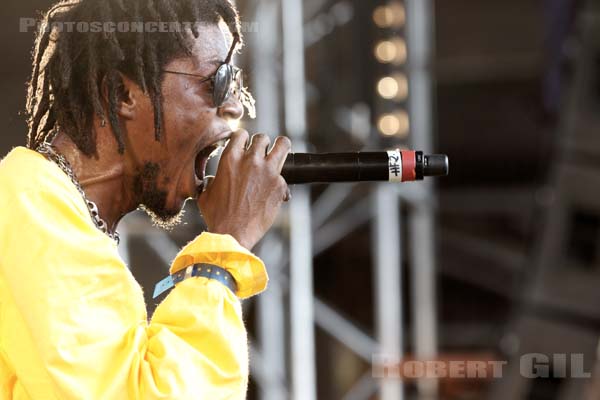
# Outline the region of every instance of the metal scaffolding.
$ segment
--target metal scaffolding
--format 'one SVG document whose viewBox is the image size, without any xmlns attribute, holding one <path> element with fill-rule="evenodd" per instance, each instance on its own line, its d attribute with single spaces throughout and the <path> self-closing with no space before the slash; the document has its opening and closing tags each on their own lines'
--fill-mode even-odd
<svg viewBox="0 0 600 400">
<path fill-rule="evenodd" d="M 422 190 L 420 199 L 412 204 L 413 209 L 409 216 L 409 225 L 412 266 L 412 279 L 411 283 L 413 314 L 414 357 L 426 359 L 434 359 L 437 353 L 436 294 L 435 249 L 435 231 L 433 205 L 431 201 L 434 197 L 433 181 L 424 181 L 420 183 Z M 431 77 L 434 57 L 433 32 L 434 7 L 433 0 L 406 0 L 407 11 L 408 75 L 410 91 L 409 102 L 409 113 L 411 121 L 411 144 L 413 148 L 429 153 L 433 151 L 433 114 Z M 435 398 L 437 394 L 437 383 L 431 380 L 420 380 L 417 384 L 423 399 Z"/>
<path fill-rule="evenodd" d="M 270 339 L 260 341 L 260 346 L 262 370 L 267 371 L 262 379 L 256 379 L 260 384 L 263 400 L 276 400 L 288 398 L 286 367 L 285 318 L 283 277 L 283 244 L 278 236 L 271 233 L 262 241 L 257 253 L 269 267 L 269 289 L 258 297 L 258 308 L 257 337 Z M 279 6 L 275 1 L 258 2 L 255 12 L 256 21 L 260 29 L 254 35 L 250 35 L 252 49 L 256 50 L 252 55 L 254 90 L 260 111 L 260 117 L 257 121 L 256 131 L 273 134 L 280 131 L 278 73 L 277 64 L 272 61 L 278 58 L 279 44 L 277 40 L 280 14 Z"/>
<path fill-rule="evenodd" d="M 414 261 L 412 271 L 412 297 L 415 356 L 432 359 L 437 354 L 434 237 L 434 188 L 430 183 L 422 182 L 409 187 L 396 187 L 384 184 L 376 185 L 370 199 L 360 200 L 332 220 L 332 215 L 341 208 L 341 203 L 352 190 L 351 184 L 325 191 L 316 201 L 312 218 L 308 189 L 294 187 L 294 199 L 289 207 L 290 241 L 272 234 L 264 243 L 265 255 L 272 250 L 268 246 L 289 246 L 289 283 L 283 282 L 281 273 L 269 287 L 277 296 L 263 296 L 259 304 L 260 315 L 272 315 L 272 300 L 280 305 L 286 288 L 290 289 L 290 315 L 289 373 L 284 374 L 290 381 L 287 390 L 260 385 L 263 399 L 276 398 L 270 393 L 289 393 L 289 398 L 301 400 L 316 398 L 316 375 L 314 332 L 315 325 L 354 351 L 358 356 L 371 364 L 376 354 L 398 360 L 404 355 L 401 278 L 402 261 L 400 211 L 402 202 L 409 207 L 407 230 L 411 247 L 407 250 Z M 375 288 L 376 339 L 371 337 L 316 297 L 312 289 L 312 257 L 330 247 L 369 220 L 373 220 L 372 247 L 374 260 Z M 408 15 L 408 44 L 409 56 L 408 73 L 411 90 L 409 104 L 411 119 L 411 146 L 427 152 L 432 150 L 432 113 L 431 84 L 433 3 L 428 0 L 407 0 L 406 4 Z M 299 152 L 306 147 L 305 96 L 303 12 L 301 0 L 281 0 L 281 10 L 285 127 Z M 262 102 L 261 91 L 275 93 L 278 85 L 272 79 L 277 69 L 272 62 L 279 49 L 274 41 L 265 42 L 263 36 L 277 37 L 271 29 L 277 25 L 272 17 L 278 7 L 278 2 L 273 0 L 262 2 L 256 9 L 255 17 L 261 27 L 268 25 L 267 32 L 255 36 L 261 48 L 253 66 L 257 72 L 265 58 L 271 61 L 270 80 L 256 78 L 258 104 Z M 400 400 L 404 398 L 402 382 L 396 378 L 375 380 L 369 371 L 346 394 L 345 399 L 369 399 L 379 388 L 381 400 Z M 278 354 L 284 354 L 281 340 L 268 333 L 284 332 L 285 318 L 271 318 L 267 323 L 272 329 L 261 329 L 256 339 L 262 349 L 273 348 L 275 342 L 280 346 Z M 425 381 L 417 383 L 422 398 L 435 398 L 437 390 L 436 382 Z M 280 359 L 278 363 L 262 365 L 267 371 L 277 371 L 282 364 Z"/>
<path fill-rule="evenodd" d="M 316 373 L 313 300 L 313 267 L 310 207 L 310 188 L 305 186 L 295 188 L 289 209 L 290 213 L 290 285 L 291 365 L 291 391 L 293 399 L 316 400 Z M 283 53 L 283 68 L 285 123 L 286 132 L 294 144 L 293 151 L 306 152 L 306 108 L 303 27 L 303 9 L 301 0 L 282 0 Z"/>
</svg>

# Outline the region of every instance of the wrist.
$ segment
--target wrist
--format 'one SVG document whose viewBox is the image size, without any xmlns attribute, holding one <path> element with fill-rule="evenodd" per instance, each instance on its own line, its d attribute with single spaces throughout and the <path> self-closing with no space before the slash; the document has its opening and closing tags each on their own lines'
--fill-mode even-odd
<svg viewBox="0 0 600 400">
<path fill-rule="evenodd" d="M 206 263 L 216 265 L 224 268 L 233 275 L 238 287 L 237 296 L 241 298 L 247 298 L 263 291 L 266 287 L 268 277 L 266 269 L 261 260 L 244 247 L 231 234 L 211 232 L 204 232 L 184 246 L 174 261 L 170 269 L 171 274 L 197 263 Z"/>
<path fill-rule="evenodd" d="M 217 265 L 202 263 L 191 265 L 169 276 L 157 283 L 154 290 L 153 299 L 155 299 L 166 291 L 176 286 L 180 283 L 187 279 L 195 277 L 202 277 L 219 282 L 221 284 L 230 290 L 234 294 L 236 294 L 238 289 L 236 281 L 233 275 L 225 269 Z"/>
</svg>

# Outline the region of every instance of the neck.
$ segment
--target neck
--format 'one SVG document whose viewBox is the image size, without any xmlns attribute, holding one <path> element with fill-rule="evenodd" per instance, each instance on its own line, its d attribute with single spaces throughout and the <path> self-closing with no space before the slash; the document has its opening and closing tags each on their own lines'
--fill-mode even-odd
<svg viewBox="0 0 600 400">
<path fill-rule="evenodd" d="M 128 213 L 135 210 L 137 206 L 131 197 L 125 173 L 125 164 L 123 155 L 119 154 L 116 146 L 112 144 L 110 140 L 102 140 L 98 134 L 97 147 L 97 155 L 87 156 L 82 153 L 67 135 L 60 131 L 51 143 L 67 160 L 70 164 L 74 174 L 81 186 L 87 199 L 94 202 L 98 206 L 99 215 L 106 223 L 110 232 L 114 233 L 121 218 Z"/>
</svg>

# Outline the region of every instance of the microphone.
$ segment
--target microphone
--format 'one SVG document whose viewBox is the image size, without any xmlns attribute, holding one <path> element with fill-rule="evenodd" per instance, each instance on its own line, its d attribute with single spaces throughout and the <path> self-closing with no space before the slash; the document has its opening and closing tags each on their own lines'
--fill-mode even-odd
<svg viewBox="0 0 600 400">
<path fill-rule="evenodd" d="M 424 155 L 422 151 L 402 150 L 397 149 L 385 152 L 323 153 L 319 154 L 303 153 L 290 153 L 285 162 L 281 174 L 288 184 L 326 183 L 341 182 L 375 181 L 406 182 L 420 180 L 427 176 L 446 176 L 449 171 L 448 157 L 442 154 Z"/>
</svg>

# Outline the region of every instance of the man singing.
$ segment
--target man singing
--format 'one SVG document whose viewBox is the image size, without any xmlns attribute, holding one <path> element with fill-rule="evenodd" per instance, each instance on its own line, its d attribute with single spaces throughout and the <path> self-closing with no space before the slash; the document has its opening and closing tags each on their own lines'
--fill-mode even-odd
<svg viewBox="0 0 600 400">
<path fill-rule="evenodd" d="M 283 202 L 289 200 L 289 190 L 280 173 L 291 143 L 282 137 L 271 146 L 267 135 L 249 136 L 243 129 L 232 133 L 227 122 L 241 119 L 244 105 L 253 112 L 253 100 L 242 85 L 241 72 L 231 61 L 242 42 L 238 13 L 229 0 L 74 0 L 57 3 L 45 14 L 36 39 L 27 104 L 29 131 L 27 146 L 13 149 L 0 164 L 0 399 L 245 399 L 248 377 L 248 349 L 239 300 L 264 291 L 268 279 L 263 263 L 249 251 L 271 226 Z M 197 202 L 208 229 L 181 250 L 170 268 L 175 284 L 148 322 L 142 290 L 118 254 L 117 224 L 124 215 L 142 206 L 157 224 L 168 226 L 177 221 L 185 200 L 191 198 Z M 209 155 L 227 141 L 214 179 L 205 179 L 204 172 Z"/>
</svg>

